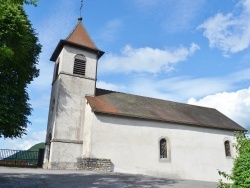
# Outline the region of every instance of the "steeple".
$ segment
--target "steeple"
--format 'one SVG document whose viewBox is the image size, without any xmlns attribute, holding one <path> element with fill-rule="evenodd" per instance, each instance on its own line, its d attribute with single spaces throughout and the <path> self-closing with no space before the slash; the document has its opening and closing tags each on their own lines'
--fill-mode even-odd
<svg viewBox="0 0 250 188">
<path fill-rule="evenodd" d="M 57 46 L 50 59 L 50 60 L 55 62 L 57 60 L 58 56 L 61 52 L 65 44 L 66 45 L 73 47 L 77 49 L 80 49 L 94 53 L 97 55 L 97 59 L 99 59 L 104 53 L 105 52 L 101 51 L 98 49 L 93 41 L 82 23 L 82 19 L 81 12 L 82 12 L 83 0 L 81 0 L 80 13 L 80 17 L 78 18 L 78 22 L 75 27 L 70 34 L 66 39 L 67 40 L 60 40 L 60 41 Z"/>
<path fill-rule="evenodd" d="M 47 141 L 45 159 L 45 165 L 49 168 L 76 168 L 77 164 L 77 157 L 82 156 L 83 138 L 83 130 L 85 119 L 86 96 L 95 96 L 97 75 L 98 60 L 104 53 L 103 51 L 99 50 L 93 41 L 82 23 L 81 13 L 78 22 L 72 31 L 66 39 L 60 41 L 57 46 L 50 59 L 50 60 L 55 62 L 54 70 L 54 74 L 52 82 L 52 88 L 48 121 L 47 136 Z"/>
<path fill-rule="evenodd" d="M 83 25 L 80 19 L 78 22 L 78 23 L 70 34 L 67 38 L 66 41 L 74 43 L 79 45 L 86 46 L 86 47 L 98 50 L 98 49 L 89 35 L 87 31 Z"/>
<path fill-rule="evenodd" d="M 78 22 L 75 27 L 70 34 L 66 39 L 67 40 L 60 40 L 60 41 L 57 46 L 50 59 L 52 61 L 56 61 L 56 60 L 62 49 L 64 45 L 69 45 L 73 47 L 82 49 L 96 53 L 98 58 L 99 59 L 104 53 L 103 51 L 99 50 L 93 41 L 82 23 L 82 19 L 81 16 L 78 20 Z"/>
</svg>

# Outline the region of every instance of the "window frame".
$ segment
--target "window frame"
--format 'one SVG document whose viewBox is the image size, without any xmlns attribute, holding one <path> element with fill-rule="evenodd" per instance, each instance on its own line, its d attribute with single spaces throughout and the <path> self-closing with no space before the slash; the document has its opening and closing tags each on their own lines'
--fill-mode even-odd
<svg viewBox="0 0 250 188">
<path fill-rule="evenodd" d="M 55 107 L 55 97 L 54 97 L 51 103 L 51 106 L 50 113 L 53 114 Z"/>
<path fill-rule="evenodd" d="M 170 141 L 168 137 L 164 136 L 163 136 L 159 138 L 158 141 L 158 156 L 159 162 L 171 162 L 171 152 Z M 161 158 L 161 140 L 164 139 L 166 140 L 167 154 L 167 158 Z"/>
<path fill-rule="evenodd" d="M 223 142 L 224 154 L 226 158 L 231 158 L 229 159 L 233 158 L 232 145 L 232 143 L 230 139 L 229 138 L 225 138 Z M 226 142 L 230 143 L 229 144 L 230 157 L 228 154 L 227 156 L 226 146 Z"/>
<path fill-rule="evenodd" d="M 60 61 L 60 57 L 59 57 L 56 62 L 55 65 L 54 79 L 55 80 L 56 80 L 59 74 L 59 69 Z"/>
<path fill-rule="evenodd" d="M 76 54 L 74 58 L 73 71 L 73 75 L 86 76 L 87 60 L 85 56 L 82 54 Z"/>
</svg>

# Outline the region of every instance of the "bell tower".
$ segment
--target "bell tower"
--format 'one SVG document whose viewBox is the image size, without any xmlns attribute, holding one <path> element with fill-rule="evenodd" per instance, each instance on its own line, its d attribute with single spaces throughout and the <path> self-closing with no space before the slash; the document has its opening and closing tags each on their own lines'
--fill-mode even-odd
<svg viewBox="0 0 250 188">
<path fill-rule="evenodd" d="M 55 169 L 65 169 L 76 168 L 77 158 L 82 156 L 83 134 L 85 107 L 85 96 L 94 96 L 96 87 L 97 69 L 98 59 L 105 53 L 98 49 L 92 40 L 87 31 L 82 23 L 82 18 L 79 18 L 77 24 L 66 40 L 60 40 L 50 59 L 51 61 L 55 62 L 49 111 L 48 118 L 45 155 L 44 160 L 44 168 Z"/>
</svg>

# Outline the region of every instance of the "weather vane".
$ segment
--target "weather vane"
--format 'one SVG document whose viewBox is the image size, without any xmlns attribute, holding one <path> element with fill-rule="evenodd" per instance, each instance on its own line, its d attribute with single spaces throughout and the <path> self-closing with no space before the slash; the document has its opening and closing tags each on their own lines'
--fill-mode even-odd
<svg viewBox="0 0 250 188">
<path fill-rule="evenodd" d="M 83 0 L 81 0 L 80 11 L 80 17 L 77 19 L 80 21 L 82 21 L 82 10 L 83 4 Z"/>
</svg>

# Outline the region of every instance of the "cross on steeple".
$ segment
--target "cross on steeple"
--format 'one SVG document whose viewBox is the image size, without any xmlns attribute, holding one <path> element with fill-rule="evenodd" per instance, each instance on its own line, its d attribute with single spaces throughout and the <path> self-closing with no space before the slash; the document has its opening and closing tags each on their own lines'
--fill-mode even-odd
<svg viewBox="0 0 250 188">
<path fill-rule="evenodd" d="M 80 18 L 79 16 L 78 21 L 82 21 L 82 10 L 83 4 L 83 0 L 81 0 L 80 9 Z"/>
</svg>

